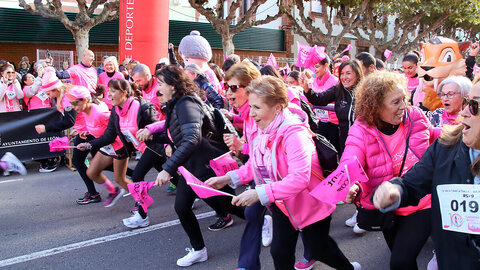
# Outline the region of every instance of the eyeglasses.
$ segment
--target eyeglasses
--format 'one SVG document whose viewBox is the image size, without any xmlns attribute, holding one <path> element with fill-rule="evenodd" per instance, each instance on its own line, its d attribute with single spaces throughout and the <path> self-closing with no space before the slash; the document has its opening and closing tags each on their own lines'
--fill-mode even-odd
<svg viewBox="0 0 480 270">
<path fill-rule="evenodd" d="M 225 82 L 224 85 L 224 87 L 227 91 L 229 88 L 232 92 L 236 92 L 239 88 L 244 88 L 247 86 L 239 85 L 229 85 L 229 84 Z"/>
<path fill-rule="evenodd" d="M 445 96 L 448 100 L 449 99 L 453 98 L 456 94 L 460 94 L 458 92 L 450 91 L 447 93 L 440 92 L 438 95 L 440 99 L 444 98 Z"/>
<path fill-rule="evenodd" d="M 471 99 L 469 100 L 465 98 L 463 101 L 462 108 L 463 109 L 464 109 L 468 106 L 469 108 L 469 112 L 472 114 L 470 115 L 476 116 L 478 113 L 479 104 L 477 100 Z"/>
<path fill-rule="evenodd" d="M 83 100 L 84 99 L 78 99 L 70 101 L 71 105 L 73 106 L 77 106 L 79 102 Z"/>
</svg>

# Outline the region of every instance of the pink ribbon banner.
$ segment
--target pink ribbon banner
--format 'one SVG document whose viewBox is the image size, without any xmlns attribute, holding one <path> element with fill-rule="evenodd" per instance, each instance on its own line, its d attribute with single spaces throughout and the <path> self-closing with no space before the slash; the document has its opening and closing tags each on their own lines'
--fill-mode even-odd
<svg viewBox="0 0 480 270">
<path fill-rule="evenodd" d="M 364 182 L 368 181 L 368 178 L 359 162 L 357 158 L 355 158 L 339 165 L 339 167 L 333 172 L 310 192 L 310 195 L 324 202 L 331 203 L 337 203 L 345 199 L 351 186 L 357 182 Z"/>
<path fill-rule="evenodd" d="M 141 204 L 141 206 L 145 212 L 145 214 L 148 210 L 148 208 L 154 201 L 154 200 L 148 193 L 149 190 L 154 186 L 155 182 L 150 182 L 140 181 L 142 182 L 137 182 L 131 183 L 127 185 L 128 189 L 135 201 Z"/>
<path fill-rule="evenodd" d="M 186 182 L 199 197 L 200 198 L 208 198 L 214 196 L 229 196 L 233 197 L 234 195 L 221 191 L 214 189 L 198 179 L 186 169 L 182 166 L 178 168 L 178 170 L 183 176 L 185 178 Z"/>
<path fill-rule="evenodd" d="M 238 164 L 232 157 L 230 153 L 232 152 L 228 152 L 214 159 L 209 161 L 209 164 L 217 176 L 224 176 L 227 172 L 238 169 Z"/>
</svg>

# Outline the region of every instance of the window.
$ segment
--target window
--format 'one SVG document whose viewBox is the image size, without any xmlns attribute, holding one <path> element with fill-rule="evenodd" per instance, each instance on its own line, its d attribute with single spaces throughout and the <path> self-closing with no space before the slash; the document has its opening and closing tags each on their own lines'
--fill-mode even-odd
<svg viewBox="0 0 480 270">
<path fill-rule="evenodd" d="M 313 0 L 312 2 L 311 0 L 311 11 L 317 13 L 322 13 L 322 6 L 321 1 L 317 0 Z"/>
</svg>

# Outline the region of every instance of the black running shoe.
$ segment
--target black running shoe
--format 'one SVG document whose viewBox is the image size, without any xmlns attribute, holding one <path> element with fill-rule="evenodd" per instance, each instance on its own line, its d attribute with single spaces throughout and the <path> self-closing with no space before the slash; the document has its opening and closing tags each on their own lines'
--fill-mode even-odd
<svg viewBox="0 0 480 270">
<path fill-rule="evenodd" d="M 101 202 L 101 198 L 99 193 L 92 195 L 88 192 L 86 192 L 83 198 L 80 198 L 76 200 L 77 204 L 83 205 L 91 203 L 96 203 Z"/>
<path fill-rule="evenodd" d="M 214 231 L 219 231 L 228 227 L 232 225 L 233 224 L 233 220 L 231 216 L 229 215 L 228 214 L 228 219 L 225 219 L 221 217 L 218 218 L 216 222 L 208 227 L 209 230 Z"/>
</svg>

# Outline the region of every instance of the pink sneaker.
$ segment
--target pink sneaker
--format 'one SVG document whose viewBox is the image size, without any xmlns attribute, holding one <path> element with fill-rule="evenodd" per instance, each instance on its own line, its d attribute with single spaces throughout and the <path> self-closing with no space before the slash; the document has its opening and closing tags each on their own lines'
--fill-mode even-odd
<svg viewBox="0 0 480 270">
<path fill-rule="evenodd" d="M 110 193 L 107 199 L 104 203 L 104 207 L 110 207 L 115 205 L 118 200 L 122 197 L 125 192 L 125 190 L 117 187 L 115 192 L 114 193 Z"/>
<path fill-rule="evenodd" d="M 307 260 L 304 256 L 301 260 L 294 265 L 294 268 L 298 270 L 308 270 L 312 269 L 314 265 L 316 262 L 316 260 Z"/>
</svg>

